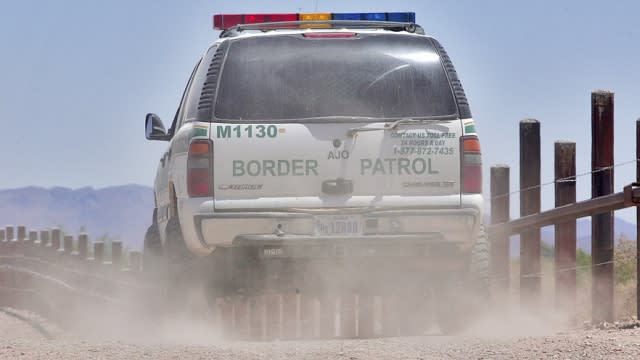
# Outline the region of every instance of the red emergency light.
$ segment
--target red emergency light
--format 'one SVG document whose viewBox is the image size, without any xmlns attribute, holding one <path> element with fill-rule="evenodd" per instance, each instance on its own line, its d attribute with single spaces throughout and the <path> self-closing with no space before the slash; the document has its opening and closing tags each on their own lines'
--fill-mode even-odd
<svg viewBox="0 0 640 360">
<path fill-rule="evenodd" d="M 277 22 L 298 21 L 298 13 L 292 14 L 219 14 L 213 16 L 213 29 L 224 30 L 240 24 L 249 24 L 273 22 Z"/>
</svg>

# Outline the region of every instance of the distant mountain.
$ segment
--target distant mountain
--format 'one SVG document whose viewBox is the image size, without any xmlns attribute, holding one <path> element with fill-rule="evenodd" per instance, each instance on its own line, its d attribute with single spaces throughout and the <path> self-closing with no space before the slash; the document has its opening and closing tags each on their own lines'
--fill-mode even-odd
<svg viewBox="0 0 640 360">
<path fill-rule="evenodd" d="M 68 188 L 56 187 L 52 188 L 30 187 L 16 189 L 0 190 L 0 227 L 7 224 L 18 225 L 26 225 L 29 230 L 38 230 L 58 226 L 75 237 L 82 227 L 93 240 L 102 236 L 123 241 L 125 248 L 142 249 L 144 234 L 150 223 L 154 204 L 152 187 L 136 185 L 125 185 L 98 189 L 87 187 L 73 190 Z"/>
</svg>

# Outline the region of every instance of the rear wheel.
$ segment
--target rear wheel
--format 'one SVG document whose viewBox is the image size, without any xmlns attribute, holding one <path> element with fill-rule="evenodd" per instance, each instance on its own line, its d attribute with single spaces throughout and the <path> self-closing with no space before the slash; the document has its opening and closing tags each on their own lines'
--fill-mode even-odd
<svg viewBox="0 0 640 360">
<path fill-rule="evenodd" d="M 189 262 L 193 257 L 186 245 L 180 224 L 178 216 L 171 217 L 167 224 L 165 234 L 166 232 L 166 243 L 165 245 L 167 258 L 173 264 Z"/>
<path fill-rule="evenodd" d="M 473 320 L 477 319 L 487 306 L 490 299 L 490 282 L 489 243 L 482 225 L 471 252 L 470 263 L 467 272 L 456 276 L 448 276 L 440 280 L 440 283 L 436 285 L 437 307 L 437 314 L 439 327 L 444 334 L 451 334 L 459 332 L 469 325 Z"/>
<path fill-rule="evenodd" d="M 165 252 L 168 265 L 167 288 L 169 304 L 172 307 L 180 307 L 184 306 L 191 286 L 197 278 L 198 274 L 191 271 L 195 264 L 193 257 L 186 246 L 183 235 L 178 216 L 176 215 L 169 219 L 165 232 Z"/>
<path fill-rule="evenodd" d="M 143 257 L 143 270 L 147 275 L 159 274 L 165 268 L 164 263 L 164 251 L 157 222 L 157 209 L 153 210 L 152 224 L 147 229 L 144 240 Z"/>
</svg>

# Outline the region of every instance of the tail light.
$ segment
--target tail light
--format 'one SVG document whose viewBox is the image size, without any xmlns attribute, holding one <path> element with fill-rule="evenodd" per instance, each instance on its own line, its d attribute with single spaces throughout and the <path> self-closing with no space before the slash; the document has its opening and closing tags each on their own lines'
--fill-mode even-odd
<svg viewBox="0 0 640 360">
<path fill-rule="evenodd" d="M 213 196 L 212 171 L 213 156 L 212 149 L 212 143 L 208 140 L 197 139 L 191 142 L 189 147 L 187 163 L 187 189 L 190 197 L 198 197 Z"/>
<path fill-rule="evenodd" d="M 482 193 L 482 175 L 481 152 L 479 139 L 474 135 L 470 136 L 463 136 L 461 144 L 462 166 L 461 165 L 462 191 L 464 193 Z"/>
</svg>

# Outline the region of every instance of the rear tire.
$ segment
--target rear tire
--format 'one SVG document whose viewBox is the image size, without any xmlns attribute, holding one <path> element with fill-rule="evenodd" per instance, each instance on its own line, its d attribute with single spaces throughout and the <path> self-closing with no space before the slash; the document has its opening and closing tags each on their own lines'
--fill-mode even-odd
<svg viewBox="0 0 640 360">
<path fill-rule="evenodd" d="M 164 265 L 164 251 L 157 222 L 157 209 L 153 210 L 152 224 L 147 229 L 144 240 L 143 255 L 143 270 L 145 274 L 164 274 L 163 269 L 167 269 Z"/>
<path fill-rule="evenodd" d="M 169 261 L 174 264 L 185 263 L 193 259 L 193 256 L 187 247 L 184 238 L 178 216 L 171 217 L 167 224 L 165 232 L 166 236 L 166 242 L 165 246 L 166 250 L 166 254 Z"/>
<path fill-rule="evenodd" d="M 169 219 L 165 232 L 165 248 L 166 260 L 168 265 L 167 286 L 167 298 L 169 303 L 170 311 L 179 312 L 187 308 L 191 298 L 198 295 L 193 295 L 198 291 L 207 275 L 201 259 L 196 258 L 189 250 L 186 245 L 178 216 L 177 215 Z"/>
<path fill-rule="evenodd" d="M 442 333 L 447 334 L 454 334 L 463 330 L 484 311 L 490 299 L 490 245 L 482 224 L 476 240 L 471 250 L 470 263 L 467 273 L 459 277 L 449 277 L 443 280 L 437 287 L 435 293 L 437 297 L 437 313 L 438 323 Z"/>
</svg>

